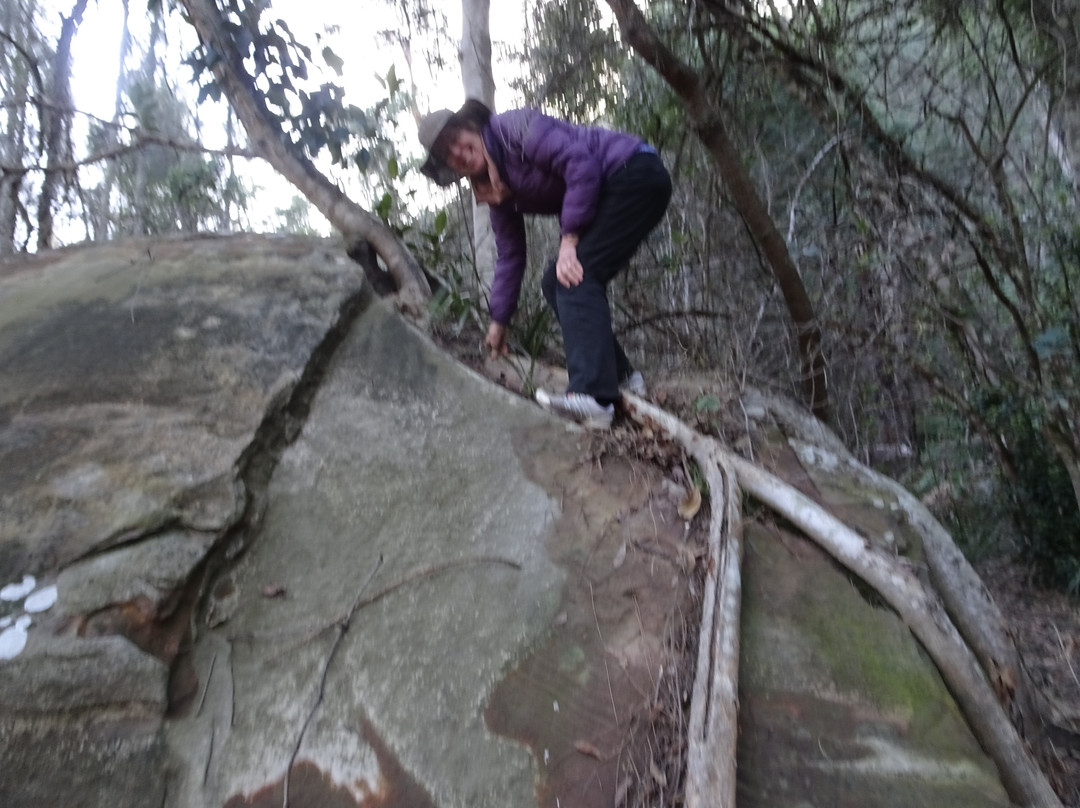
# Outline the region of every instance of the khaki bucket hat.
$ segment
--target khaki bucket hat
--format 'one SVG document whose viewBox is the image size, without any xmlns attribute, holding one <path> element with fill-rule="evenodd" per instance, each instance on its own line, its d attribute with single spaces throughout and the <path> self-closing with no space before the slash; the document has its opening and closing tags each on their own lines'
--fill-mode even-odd
<svg viewBox="0 0 1080 808">
<path fill-rule="evenodd" d="M 426 159 L 421 168 L 421 172 L 440 186 L 445 187 L 460 179 L 460 175 L 448 166 L 436 146 L 443 132 L 453 124 L 454 127 L 475 125 L 481 129 L 492 115 L 491 110 L 479 100 L 469 98 L 459 111 L 455 112 L 448 109 L 437 110 L 422 117 L 418 125 L 418 134 L 420 142 L 426 152 Z"/>
</svg>

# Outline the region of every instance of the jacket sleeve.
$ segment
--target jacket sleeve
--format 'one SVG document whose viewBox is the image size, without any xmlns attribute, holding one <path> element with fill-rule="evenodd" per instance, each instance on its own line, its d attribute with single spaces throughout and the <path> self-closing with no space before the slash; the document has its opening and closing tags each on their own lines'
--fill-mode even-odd
<svg viewBox="0 0 1080 808">
<path fill-rule="evenodd" d="M 496 243 L 497 257 L 489 302 L 489 309 L 493 321 L 507 325 L 516 310 L 527 262 L 527 242 L 523 215 L 510 205 L 492 205 L 490 209 L 490 220 Z"/>
<path fill-rule="evenodd" d="M 566 188 L 559 219 L 561 234 L 581 234 L 594 219 L 604 180 L 603 167 L 599 159 L 589 149 L 585 139 L 575 132 L 574 127 L 561 121 L 543 115 L 543 125 L 534 126 L 523 146 L 527 157 L 539 168 L 562 179 Z"/>
</svg>

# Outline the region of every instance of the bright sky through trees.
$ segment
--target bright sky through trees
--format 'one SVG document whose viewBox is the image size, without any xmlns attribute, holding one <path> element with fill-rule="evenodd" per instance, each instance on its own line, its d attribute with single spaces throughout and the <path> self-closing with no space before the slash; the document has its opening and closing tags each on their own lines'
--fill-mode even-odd
<svg viewBox="0 0 1080 808">
<path fill-rule="evenodd" d="M 326 44 L 345 62 L 340 79 L 328 71 L 327 78 L 346 88 L 346 101 L 366 109 L 387 94 L 378 79 L 394 68 L 400 80 L 408 81 L 409 70 L 401 49 L 388 43 L 379 33 L 397 27 L 396 12 L 386 0 L 372 0 L 344 5 L 336 0 L 273 0 L 273 13 L 285 20 L 297 37 L 318 52 Z M 120 0 L 100 0 L 89 5 L 73 45 L 72 91 L 78 110 L 105 120 L 111 119 L 114 106 L 123 20 Z M 447 106 L 456 108 L 463 99 L 461 76 L 456 63 L 456 46 L 461 34 L 461 3 L 443 0 L 438 11 L 446 15 L 450 44 L 444 50 L 448 68 L 436 75 L 422 58 L 415 58 L 413 67 L 420 111 Z M 263 230 L 276 208 L 287 207 L 296 190 L 265 165 L 256 160 L 245 172 L 262 191 L 257 196 L 260 208 L 252 212 L 252 225 Z M 190 83 L 190 71 L 180 63 L 195 45 L 195 31 L 186 25 L 168 25 L 166 34 L 168 43 L 164 57 L 176 94 L 186 97 L 193 110 L 196 92 Z M 522 9 L 521 5 L 493 2 L 490 33 L 495 42 L 518 44 L 522 34 Z M 225 145 L 224 106 L 207 102 L 197 111 L 201 124 L 201 139 L 211 149 Z M 149 31 L 144 5 L 132 2 L 130 26 L 137 44 L 130 59 L 138 61 Z M 509 66 L 500 64 L 496 45 L 496 98 L 501 107 L 515 103 L 509 88 Z M 69 0 L 50 0 L 54 9 L 44 20 L 50 36 L 58 36 L 61 14 L 70 14 Z M 419 154 L 413 122 L 402 120 L 400 149 L 408 156 Z M 85 126 L 77 122 L 76 139 L 84 138 Z M 333 25 L 339 30 L 326 32 Z"/>
</svg>

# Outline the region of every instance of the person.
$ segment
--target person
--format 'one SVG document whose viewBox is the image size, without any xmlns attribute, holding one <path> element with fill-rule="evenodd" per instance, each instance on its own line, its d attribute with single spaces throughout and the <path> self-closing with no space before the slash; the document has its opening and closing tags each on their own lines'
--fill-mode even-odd
<svg viewBox="0 0 1080 808">
<path fill-rule="evenodd" d="M 442 187 L 467 177 L 478 203 L 488 203 L 497 256 L 489 302 L 491 321 L 484 341 L 494 355 L 507 352 L 507 327 L 517 307 L 527 259 L 524 214 L 557 215 L 561 236 L 558 252 L 542 276 L 541 288 L 562 329 L 569 380 L 565 394 L 538 390 L 535 397 L 542 407 L 593 428 L 609 428 L 623 387 L 643 394 L 644 379 L 633 367 L 613 333 L 607 287 L 663 217 L 672 193 L 671 179 L 656 150 L 634 135 L 602 128 L 575 125 L 526 108 L 494 114 L 482 103 L 470 98 L 457 112 L 444 108 L 420 119 L 418 136 L 427 153 L 421 172 Z"/>
</svg>

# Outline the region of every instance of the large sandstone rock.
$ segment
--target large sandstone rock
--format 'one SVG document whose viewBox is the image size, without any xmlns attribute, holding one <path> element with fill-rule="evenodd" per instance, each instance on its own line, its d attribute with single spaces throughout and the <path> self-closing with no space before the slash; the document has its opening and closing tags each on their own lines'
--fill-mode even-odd
<svg viewBox="0 0 1080 808">
<path fill-rule="evenodd" d="M 676 489 L 651 465 L 611 454 L 604 440 L 585 435 L 463 369 L 367 294 L 359 271 L 333 243 L 300 239 L 239 237 L 127 243 L 47 254 L 0 266 L 0 709 L 0 806 L 109 806 L 326 806 L 611 806 L 636 777 L 666 801 L 673 787 L 650 763 L 646 727 L 660 693 L 685 692 L 667 635 L 675 620 L 692 619 L 697 528 L 677 516 Z M 798 537 L 770 529 L 748 528 L 740 797 L 751 806 L 997 804 L 1001 789 L 931 666 L 901 624 Z M 813 480 L 780 444 L 757 446 L 774 468 L 901 552 L 913 550 L 888 510 L 822 478 Z"/>
</svg>

